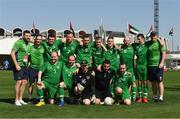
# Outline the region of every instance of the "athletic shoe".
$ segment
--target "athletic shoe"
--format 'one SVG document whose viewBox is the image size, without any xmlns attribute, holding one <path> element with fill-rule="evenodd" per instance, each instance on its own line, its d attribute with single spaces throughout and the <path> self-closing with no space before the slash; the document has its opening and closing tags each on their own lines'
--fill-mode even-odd
<svg viewBox="0 0 180 119">
<path fill-rule="evenodd" d="M 40 101 L 40 102 L 35 105 L 35 106 L 39 107 L 45 105 L 45 102 L 44 101 Z"/>
<path fill-rule="evenodd" d="M 20 103 L 24 105 L 25 105 L 29 104 L 23 101 L 23 100 L 19 100 Z"/>
<path fill-rule="evenodd" d="M 146 103 L 148 103 L 148 99 L 147 98 L 143 98 L 143 102 Z"/>
<path fill-rule="evenodd" d="M 141 103 L 142 102 L 142 98 L 138 98 L 136 102 Z"/>
<path fill-rule="evenodd" d="M 134 102 L 136 101 L 136 97 L 134 95 L 132 98 L 133 103 Z"/>
<path fill-rule="evenodd" d="M 60 101 L 58 104 L 58 106 L 63 107 L 64 105 L 64 101 Z"/>
<path fill-rule="evenodd" d="M 16 107 L 17 106 L 22 106 L 22 105 L 17 99 L 15 102 Z"/>
<path fill-rule="evenodd" d="M 163 98 L 159 98 L 159 102 L 163 102 Z"/>
<path fill-rule="evenodd" d="M 158 102 L 159 101 L 157 97 L 154 97 L 153 100 L 154 102 Z"/>
</svg>

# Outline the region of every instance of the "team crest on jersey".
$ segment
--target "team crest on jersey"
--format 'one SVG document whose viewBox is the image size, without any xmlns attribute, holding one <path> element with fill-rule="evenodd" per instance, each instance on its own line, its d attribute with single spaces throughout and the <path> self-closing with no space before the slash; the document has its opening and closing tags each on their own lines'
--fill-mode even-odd
<svg viewBox="0 0 180 119">
<path fill-rule="evenodd" d="M 57 66 L 55 67 L 58 69 L 61 67 Z"/>
<path fill-rule="evenodd" d="M 127 53 L 127 50 L 125 48 L 124 53 Z"/>
<path fill-rule="evenodd" d="M 79 78 L 82 78 L 81 74 L 80 76 L 79 74 Z"/>
<path fill-rule="evenodd" d="M 70 53 L 70 50 L 68 49 L 67 53 Z"/>
<path fill-rule="evenodd" d="M 72 73 L 70 72 L 68 75 L 68 77 L 71 77 Z"/>
<path fill-rule="evenodd" d="M 74 50 L 73 46 L 72 48 L 71 46 L 71 50 Z"/>
<path fill-rule="evenodd" d="M 88 48 L 85 48 L 84 52 L 88 52 Z"/>
</svg>

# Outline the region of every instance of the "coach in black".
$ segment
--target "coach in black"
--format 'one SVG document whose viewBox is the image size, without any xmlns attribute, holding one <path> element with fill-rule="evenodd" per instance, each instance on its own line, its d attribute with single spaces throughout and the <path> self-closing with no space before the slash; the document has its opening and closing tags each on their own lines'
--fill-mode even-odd
<svg viewBox="0 0 180 119">
<path fill-rule="evenodd" d="M 94 104 L 96 99 L 95 96 L 95 72 L 89 69 L 88 64 L 89 63 L 85 60 L 82 60 L 81 65 L 81 66 L 77 75 L 74 80 L 75 89 L 75 93 L 78 95 L 81 95 L 81 99 L 83 100 L 83 104 L 85 105 L 89 105 L 91 104 L 91 100 Z"/>
<path fill-rule="evenodd" d="M 100 70 L 96 70 L 95 73 L 96 74 L 95 77 L 95 92 L 96 100 L 96 104 L 101 104 L 99 103 L 103 102 L 106 97 L 111 97 L 110 84 L 112 80 L 112 78 L 114 74 L 115 73 L 111 70 L 110 69 L 110 62 L 109 60 L 105 60 L 105 62 L 104 60 Z"/>
</svg>

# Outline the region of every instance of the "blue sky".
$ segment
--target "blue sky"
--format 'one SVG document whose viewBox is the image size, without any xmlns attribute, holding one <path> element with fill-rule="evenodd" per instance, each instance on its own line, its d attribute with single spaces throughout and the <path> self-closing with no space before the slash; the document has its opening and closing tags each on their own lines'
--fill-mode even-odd
<svg viewBox="0 0 180 119">
<path fill-rule="evenodd" d="M 69 28 L 69 22 L 71 21 L 73 26 L 75 30 L 82 29 L 87 30 L 85 31 L 91 32 L 95 29 L 97 29 L 101 23 L 101 17 L 103 20 L 104 28 L 108 30 L 122 31 L 126 32 L 127 22 L 133 25 L 137 28 L 143 33 L 147 33 L 150 27 L 150 26 L 154 24 L 154 16 L 153 18 L 154 10 L 154 0 L 0 0 L 0 27 L 2 27 L 11 30 L 16 27 L 20 27 L 23 29 L 31 29 L 33 21 L 39 30 L 44 30 L 49 28 L 53 28 L 57 30 L 61 30 Z M 160 0 L 160 25 L 159 23 L 160 30 L 160 35 L 169 39 L 169 46 L 171 49 L 171 38 L 168 34 L 172 26 L 173 26 L 175 30 L 174 39 L 174 49 L 177 49 L 177 45 L 180 45 L 180 0 Z"/>
</svg>

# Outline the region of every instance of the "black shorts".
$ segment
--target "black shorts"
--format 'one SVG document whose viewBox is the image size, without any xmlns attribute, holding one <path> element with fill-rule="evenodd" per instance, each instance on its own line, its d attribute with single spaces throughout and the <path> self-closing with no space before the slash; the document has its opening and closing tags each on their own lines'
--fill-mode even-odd
<svg viewBox="0 0 180 119">
<path fill-rule="evenodd" d="M 29 83 L 35 83 L 33 82 L 37 81 L 38 75 L 38 70 L 30 67 L 29 70 Z"/>
<path fill-rule="evenodd" d="M 152 67 L 148 67 L 148 80 L 151 81 L 155 81 L 153 80 L 159 81 L 163 81 L 163 68 L 159 68 L 158 66 L 154 66 Z"/>
<path fill-rule="evenodd" d="M 17 80 L 15 81 L 24 79 L 28 80 L 29 74 L 28 67 L 21 67 L 21 70 L 19 71 L 18 72 L 14 66 L 13 71 L 14 80 Z"/>
<path fill-rule="evenodd" d="M 90 99 L 92 97 L 92 93 L 89 91 L 83 91 L 82 94 L 82 99 Z"/>
<path fill-rule="evenodd" d="M 100 99 L 101 101 L 105 101 L 103 100 L 107 97 L 111 97 L 111 95 L 109 91 L 107 90 L 101 90 L 103 91 L 99 90 L 96 89 L 95 92 L 96 98 Z"/>
</svg>

